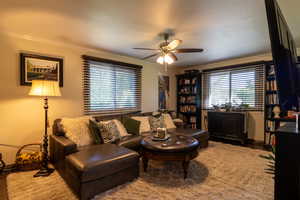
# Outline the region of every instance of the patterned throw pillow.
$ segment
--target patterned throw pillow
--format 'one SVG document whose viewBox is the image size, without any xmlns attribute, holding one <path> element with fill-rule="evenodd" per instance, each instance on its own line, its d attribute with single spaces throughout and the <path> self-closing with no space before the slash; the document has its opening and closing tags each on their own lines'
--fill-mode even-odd
<svg viewBox="0 0 300 200">
<path fill-rule="evenodd" d="M 121 137 L 120 133 L 116 124 L 113 120 L 108 120 L 110 121 L 100 121 L 98 124 L 100 130 L 104 143 L 112 143 L 116 141 L 121 138 Z"/>
</svg>

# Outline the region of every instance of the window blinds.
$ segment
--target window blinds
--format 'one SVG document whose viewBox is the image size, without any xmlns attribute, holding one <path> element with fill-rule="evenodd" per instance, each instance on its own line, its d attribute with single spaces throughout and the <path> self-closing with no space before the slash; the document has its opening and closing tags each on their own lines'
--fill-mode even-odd
<svg viewBox="0 0 300 200">
<path fill-rule="evenodd" d="M 257 65 L 251 65 L 243 67 L 235 67 L 227 69 L 211 70 L 207 71 L 203 73 L 203 109 L 211 109 L 215 105 L 221 105 L 226 103 L 230 103 L 235 106 L 242 104 L 248 104 L 248 110 L 253 110 L 262 111 L 264 107 L 264 84 L 265 64 L 259 64 Z"/>
<path fill-rule="evenodd" d="M 88 115 L 108 113 L 115 113 L 139 111 L 141 108 L 141 66 L 109 60 L 87 56 L 82 56 L 84 62 L 83 73 L 84 106 L 84 113 Z"/>
</svg>

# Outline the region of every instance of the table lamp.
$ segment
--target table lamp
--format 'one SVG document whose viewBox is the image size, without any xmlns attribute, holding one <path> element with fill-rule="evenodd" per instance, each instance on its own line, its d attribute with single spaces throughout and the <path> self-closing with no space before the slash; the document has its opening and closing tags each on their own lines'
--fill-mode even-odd
<svg viewBox="0 0 300 200">
<path fill-rule="evenodd" d="M 36 177 L 44 176 L 48 176 L 55 170 L 53 169 L 48 167 L 48 139 L 47 128 L 49 127 L 48 118 L 48 97 L 53 96 L 61 96 L 60 90 L 59 88 L 58 81 L 42 80 L 32 80 L 32 86 L 29 95 L 36 96 L 40 96 L 44 97 L 44 101 L 45 119 L 45 129 L 43 143 L 43 148 L 41 165 L 40 170 L 33 176 Z"/>
</svg>

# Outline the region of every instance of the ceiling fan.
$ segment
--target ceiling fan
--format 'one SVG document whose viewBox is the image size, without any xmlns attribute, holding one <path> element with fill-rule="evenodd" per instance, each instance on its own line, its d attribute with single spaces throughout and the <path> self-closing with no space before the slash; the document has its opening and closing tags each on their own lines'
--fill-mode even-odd
<svg viewBox="0 0 300 200">
<path fill-rule="evenodd" d="M 171 35 L 170 33 L 162 33 L 164 40 L 162 43 L 160 43 L 158 48 L 157 49 L 153 48 L 134 48 L 132 49 L 141 50 L 156 51 L 156 53 L 150 55 L 143 58 L 142 57 L 143 60 L 148 59 L 155 56 L 159 56 L 156 61 L 157 62 L 161 64 L 172 64 L 173 62 L 178 60 L 177 56 L 174 54 L 179 53 L 196 53 L 203 52 L 203 49 L 201 48 L 181 48 L 177 49 L 177 48 L 182 42 L 182 40 L 176 39 L 169 41 L 169 39 Z"/>
</svg>

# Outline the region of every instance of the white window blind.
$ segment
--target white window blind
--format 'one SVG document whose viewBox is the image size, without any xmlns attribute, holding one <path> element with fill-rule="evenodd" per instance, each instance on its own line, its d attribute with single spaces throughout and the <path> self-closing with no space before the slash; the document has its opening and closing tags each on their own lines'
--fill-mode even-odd
<svg viewBox="0 0 300 200">
<path fill-rule="evenodd" d="M 83 70 L 84 96 L 84 110 L 85 114 L 91 114 L 116 113 L 138 111 L 141 109 L 141 66 L 98 58 L 87 56 L 83 56 L 84 64 Z"/>
<path fill-rule="evenodd" d="M 213 107 L 213 105 L 222 105 L 226 103 L 230 103 L 235 106 L 242 104 L 247 104 L 249 110 L 256 110 L 260 111 L 263 110 L 264 100 L 264 74 L 265 65 L 261 64 L 263 65 L 258 65 L 242 67 L 236 67 L 228 69 L 211 71 L 204 72 L 203 85 L 203 109 L 209 109 Z"/>
</svg>

